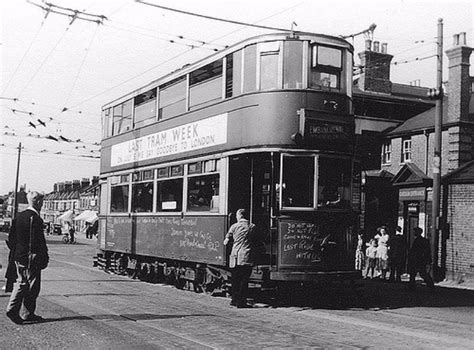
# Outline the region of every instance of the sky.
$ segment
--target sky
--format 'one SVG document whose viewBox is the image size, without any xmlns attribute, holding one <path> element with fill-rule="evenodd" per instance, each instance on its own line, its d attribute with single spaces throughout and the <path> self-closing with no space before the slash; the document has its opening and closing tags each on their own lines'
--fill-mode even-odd
<svg viewBox="0 0 474 350">
<path fill-rule="evenodd" d="M 18 163 L 18 145 L 22 145 L 19 167 L 19 186 L 26 185 L 26 190 L 35 190 L 47 193 L 52 191 L 54 183 L 92 177 L 99 175 L 101 126 L 100 118 L 101 106 L 174 70 L 248 37 L 268 33 L 272 31 L 210 20 L 157 8 L 131 0 L 48 0 L 59 12 L 71 13 L 58 7 L 76 10 L 95 16 L 81 16 L 93 20 L 105 16 L 101 24 L 78 18 L 73 21 L 66 15 L 50 12 L 46 17 L 44 10 L 34 4 L 45 6 L 42 0 L 1 0 L 0 125 L 0 196 L 14 190 Z M 393 82 L 408 84 L 418 79 L 422 86 L 433 87 L 436 79 L 436 58 L 430 57 L 436 53 L 437 22 L 442 17 L 444 25 L 444 51 L 451 47 L 453 34 L 467 32 L 467 46 L 474 47 L 473 2 L 466 0 L 388 0 L 382 1 L 354 0 L 273 0 L 269 1 L 253 0 L 226 1 L 220 0 L 146 0 L 147 2 L 195 13 L 237 21 L 281 28 L 291 28 L 293 21 L 297 30 L 340 36 L 350 35 L 367 29 L 372 23 L 376 24 L 373 40 L 388 44 L 388 53 L 392 55 L 391 78 Z M 349 40 L 357 53 L 363 50 L 365 37 L 361 35 Z M 443 78 L 447 79 L 446 66 Z M 355 54 L 355 64 L 359 63 Z"/>
</svg>

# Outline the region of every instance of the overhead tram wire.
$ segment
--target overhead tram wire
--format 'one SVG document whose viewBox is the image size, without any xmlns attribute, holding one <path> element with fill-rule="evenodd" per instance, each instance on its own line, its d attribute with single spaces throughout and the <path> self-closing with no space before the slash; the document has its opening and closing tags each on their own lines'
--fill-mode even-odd
<svg viewBox="0 0 474 350">
<path fill-rule="evenodd" d="M 129 79 L 98 94 L 92 96 L 71 107 L 72 108 L 82 105 L 84 103 L 94 99 L 107 93 L 118 87 L 123 85 L 159 67 L 164 64 L 177 58 L 188 53 L 194 49 L 189 49 L 161 63 L 156 66 L 152 67 L 144 72 Z M 262 19 L 263 20 L 267 19 L 284 12 L 299 6 L 299 4 L 294 6 Z M 237 30 L 212 40 L 211 42 L 221 39 L 238 31 Z"/>
<path fill-rule="evenodd" d="M 13 73 L 3 90 L 2 95 L 7 91 L 11 83 L 15 77 L 18 71 L 22 65 L 25 59 L 29 53 L 33 45 L 37 39 L 43 27 L 45 20 L 44 18 L 30 43 L 27 49 L 23 55 Z"/>
<path fill-rule="evenodd" d="M 269 30 L 287 32 L 291 32 L 303 34 L 315 34 L 313 33 L 305 32 L 293 30 L 285 28 L 274 27 L 255 24 L 245 22 L 226 19 L 216 17 L 207 15 L 204 15 L 187 11 L 177 9 L 155 4 L 151 3 L 141 0 L 135 0 L 135 2 L 165 10 L 179 13 L 206 19 L 228 23 L 233 24 L 244 26 L 257 28 Z"/>
<path fill-rule="evenodd" d="M 97 34 L 99 28 L 99 24 L 98 23 L 86 50 L 86 51 L 80 65 L 77 73 L 75 77 L 72 85 L 68 95 L 65 101 L 64 106 L 67 106 L 71 97 L 76 85 L 80 75 L 83 67 L 88 55 L 93 42 Z M 64 107 L 62 111 L 66 111 L 64 109 L 68 107 Z"/>
<path fill-rule="evenodd" d="M 66 35 L 70 27 L 70 25 L 69 25 L 64 32 L 55 45 L 50 51 L 40 64 L 39 66 L 30 79 L 24 86 L 18 95 L 20 97 L 23 93 L 31 83 L 39 72 L 43 66 L 53 53 L 62 41 Z"/>
<path fill-rule="evenodd" d="M 226 46 L 213 44 L 205 41 L 191 38 L 184 37 L 183 35 L 172 34 L 164 32 L 160 30 L 160 33 L 169 37 L 170 38 L 166 38 L 160 37 L 155 34 L 157 30 L 134 25 L 127 23 L 111 20 L 110 19 L 106 25 L 108 27 L 133 33 L 158 39 L 164 41 L 185 46 L 192 47 L 200 47 L 215 51 L 226 48 Z M 127 26 L 153 33 L 154 34 L 146 34 L 116 26 L 110 25 L 111 22 L 123 26 Z M 209 45 L 211 47 L 205 47 Z"/>
</svg>

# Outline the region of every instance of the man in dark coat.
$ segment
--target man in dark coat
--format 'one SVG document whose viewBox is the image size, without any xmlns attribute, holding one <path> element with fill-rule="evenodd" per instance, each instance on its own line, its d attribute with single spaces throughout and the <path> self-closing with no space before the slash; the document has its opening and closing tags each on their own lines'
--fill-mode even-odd
<svg viewBox="0 0 474 350">
<path fill-rule="evenodd" d="M 248 281 L 251 274 L 254 257 L 253 246 L 255 225 L 249 222 L 247 218 L 247 213 L 245 209 L 239 209 L 236 214 L 237 222 L 231 226 L 224 240 L 224 245 L 227 245 L 232 238 L 233 240 L 232 250 L 229 259 L 229 267 L 232 268 L 232 298 L 231 305 L 236 306 L 239 308 L 248 306 L 247 303 Z"/>
<path fill-rule="evenodd" d="M 11 230 L 9 235 L 9 239 L 13 252 L 13 259 L 16 266 L 18 277 L 16 282 L 7 307 L 7 315 L 14 323 L 21 324 L 25 321 L 43 321 L 42 317 L 35 314 L 36 304 L 36 300 L 40 292 L 41 276 L 41 269 L 45 268 L 49 259 L 47 247 L 43 231 L 43 221 L 39 215 L 43 202 L 43 195 L 37 192 L 30 192 L 27 197 L 29 206 L 25 211 L 19 213 L 13 221 Z M 23 304 L 24 312 L 23 318 L 19 316 Z"/>
<path fill-rule="evenodd" d="M 408 260 L 408 266 L 410 277 L 410 288 L 414 289 L 416 285 L 415 278 L 418 272 L 427 285 L 431 290 L 434 290 L 434 282 L 429 274 L 426 269 L 427 265 L 431 264 L 432 260 L 431 255 L 430 245 L 428 240 L 421 236 L 422 232 L 421 228 L 418 227 L 413 230 L 415 238 L 409 251 Z"/>
<path fill-rule="evenodd" d="M 400 226 L 397 225 L 396 234 L 390 238 L 389 243 L 389 264 L 391 272 L 389 280 L 392 281 L 401 282 L 401 275 L 403 274 L 406 260 L 406 251 L 407 246 L 405 237 Z"/>
</svg>

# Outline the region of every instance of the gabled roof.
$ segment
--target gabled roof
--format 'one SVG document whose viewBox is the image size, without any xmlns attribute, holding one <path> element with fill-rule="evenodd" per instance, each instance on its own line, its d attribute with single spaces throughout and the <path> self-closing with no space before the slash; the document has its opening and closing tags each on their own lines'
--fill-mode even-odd
<svg viewBox="0 0 474 350">
<path fill-rule="evenodd" d="M 434 107 L 407 120 L 399 126 L 387 133 L 388 136 L 394 136 L 394 135 L 410 133 L 434 128 L 436 108 Z M 447 121 L 448 115 L 448 105 L 446 97 L 443 102 L 443 124 Z"/>
<path fill-rule="evenodd" d="M 385 178 L 393 178 L 394 176 L 393 174 L 385 170 L 366 170 L 365 173 L 366 177 L 370 177 Z"/>
<path fill-rule="evenodd" d="M 465 164 L 451 172 L 442 177 L 442 181 L 448 183 L 474 183 L 474 160 Z"/>
<path fill-rule="evenodd" d="M 432 179 L 428 176 L 414 164 L 410 162 L 404 163 L 404 165 L 394 177 L 392 181 L 392 185 L 399 187 L 425 187 L 432 186 Z"/>
</svg>

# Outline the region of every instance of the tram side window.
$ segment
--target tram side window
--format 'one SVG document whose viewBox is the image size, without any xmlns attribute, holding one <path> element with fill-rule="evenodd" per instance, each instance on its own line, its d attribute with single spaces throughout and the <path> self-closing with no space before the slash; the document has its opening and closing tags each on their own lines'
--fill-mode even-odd
<svg viewBox="0 0 474 350">
<path fill-rule="evenodd" d="M 279 62 L 280 42 L 269 42 L 265 43 L 259 44 L 260 74 L 260 90 L 269 90 L 276 89 L 280 88 L 279 84 L 280 78 Z"/>
<path fill-rule="evenodd" d="M 315 160 L 314 156 L 283 156 L 282 175 L 281 185 L 282 189 L 282 202 L 280 206 L 290 208 L 314 208 L 314 190 Z"/>
<path fill-rule="evenodd" d="M 243 93 L 252 92 L 256 90 L 256 60 L 257 54 L 256 45 L 250 45 L 244 49 L 244 59 L 243 66 L 244 64 L 243 85 Z"/>
<path fill-rule="evenodd" d="M 211 102 L 222 99 L 223 60 L 221 59 L 197 69 L 189 74 L 189 109 L 192 110 L 196 108 L 201 107 Z"/>
<path fill-rule="evenodd" d="M 159 120 L 167 119 L 186 112 L 186 87 L 187 89 L 186 77 L 181 77 L 163 85 L 159 87 Z"/>
<path fill-rule="evenodd" d="M 339 49 L 316 45 L 312 47 L 312 53 L 310 79 L 310 88 L 325 88 L 340 89 L 341 81 L 340 83 L 342 67 L 342 51 Z"/>
<path fill-rule="evenodd" d="M 111 202 L 110 211 L 114 213 L 128 212 L 129 187 L 128 180 L 128 176 L 120 176 L 112 178 L 111 183 L 112 181 L 111 192 Z"/>
<path fill-rule="evenodd" d="M 318 207 L 346 209 L 350 202 L 351 169 L 351 161 L 347 159 L 330 158 L 326 157 L 320 157 L 318 169 L 319 170 L 318 185 Z"/>
<path fill-rule="evenodd" d="M 187 207 L 188 211 L 206 211 L 217 212 L 219 207 L 219 174 L 211 174 L 213 175 L 194 176 L 188 178 L 188 184 Z"/>
<path fill-rule="evenodd" d="M 284 54 L 283 63 L 283 83 L 285 89 L 301 89 L 303 86 L 302 82 L 303 64 L 302 59 L 303 47 L 303 43 L 300 41 L 285 41 L 283 50 Z"/>
<path fill-rule="evenodd" d="M 133 104 L 133 100 L 129 100 L 113 108 L 113 135 L 117 135 L 125 132 L 131 130 L 132 126 L 132 118 Z"/>
<path fill-rule="evenodd" d="M 134 124 L 135 128 L 137 128 L 150 124 L 155 120 L 156 116 L 156 98 L 157 92 L 156 87 L 144 93 L 139 95 L 134 98 L 135 111 L 134 116 Z"/>
<path fill-rule="evenodd" d="M 133 174 L 132 189 L 132 205 L 131 212 L 152 212 L 153 208 L 153 170 L 149 170 L 147 171 L 143 171 L 137 172 Z"/>
<path fill-rule="evenodd" d="M 171 179 L 157 182 L 157 211 L 182 211 L 183 178 L 177 179 Z"/>
</svg>

